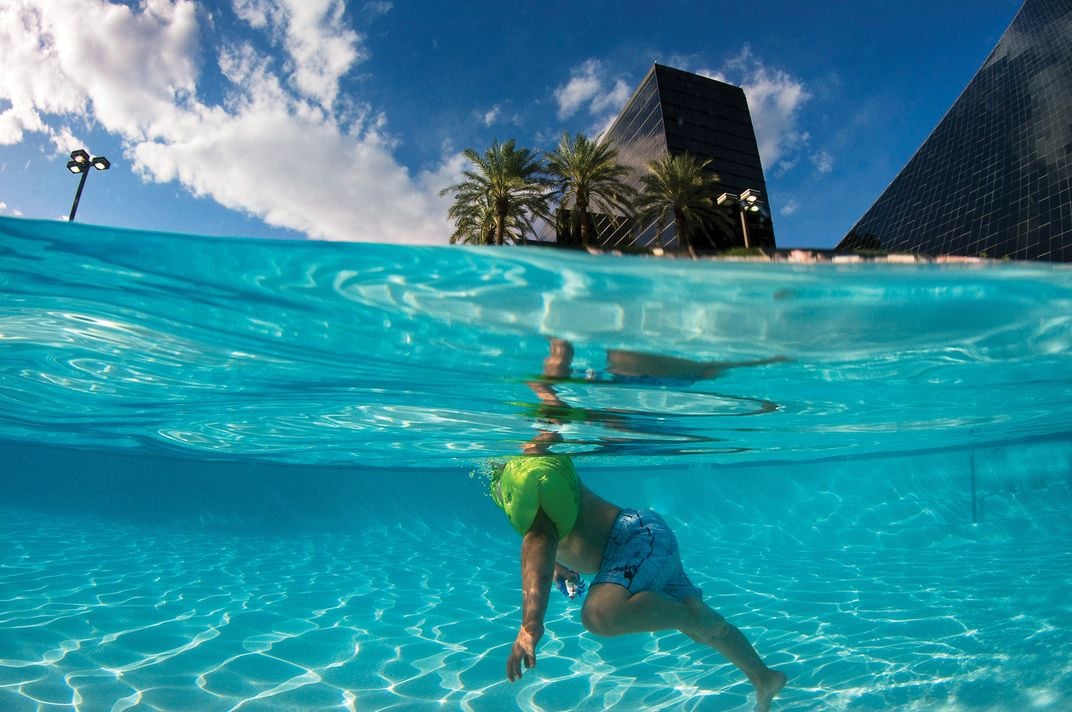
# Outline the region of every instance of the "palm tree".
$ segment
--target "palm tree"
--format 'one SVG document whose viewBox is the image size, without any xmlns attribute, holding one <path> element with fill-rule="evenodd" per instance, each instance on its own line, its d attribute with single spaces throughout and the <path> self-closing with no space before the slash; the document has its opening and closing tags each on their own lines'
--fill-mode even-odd
<svg viewBox="0 0 1072 712">
<path fill-rule="evenodd" d="M 629 173 L 629 169 L 617 162 L 618 151 L 612 144 L 593 141 L 579 133 L 572 138 L 564 131 L 557 149 L 547 155 L 548 173 L 553 177 L 560 206 L 573 203 L 572 217 L 575 225 L 579 224 L 579 232 L 582 245 L 587 247 L 590 240 L 591 223 L 590 212 L 592 208 L 606 215 L 630 216 L 632 212 L 632 203 L 636 196 L 636 191 L 622 181 Z"/>
<path fill-rule="evenodd" d="M 532 218 L 537 217 L 549 219 L 549 181 L 545 175 L 539 158 L 527 149 L 518 149 L 512 139 L 504 143 L 494 142 L 482 155 L 470 148 L 463 152 L 473 167 L 463 173 L 466 180 L 443 189 L 440 194 L 454 193 L 454 201 L 448 213 L 456 228 L 450 242 L 474 242 L 485 245 L 489 240 L 497 245 L 503 245 L 507 237 L 518 242 L 526 232 L 532 233 Z"/>
<path fill-rule="evenodd" d="M 456 195 L 456 200 L 448 212 L 448 217 L 454 222 L 455 228 L 449 240 L 450 244 L 474 244 L 483 245 L 492 244 L 495 238 L 495 225 L 493 205 L 485 196 L 477 195 L 460 199 Z"/>
<path fill-rule="evenodd" d="M 649 173 L 641 178 L 643 190 L 636 206 L 641 225 L 655 219 L 657 226 L 657 239 L 661 240 L 662 235 L 670 219 L 674 222 L 680 244 L 695 257 L 694 238 L 697 234 L 710 234 L 716 223 L 723 222 L 727 219 L 716 207 L 717 186 L 721 179 L 716 174 L 704 170 L 711 163 L 709 159 L 701 160 L 689 153 L 669 155 L 648 164 Z"/>
</svg>

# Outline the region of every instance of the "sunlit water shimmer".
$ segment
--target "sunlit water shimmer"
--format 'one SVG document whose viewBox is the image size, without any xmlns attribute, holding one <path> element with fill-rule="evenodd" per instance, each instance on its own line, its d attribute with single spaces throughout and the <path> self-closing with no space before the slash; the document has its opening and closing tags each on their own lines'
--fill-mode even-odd
<svg viewBox="0 0 1072 712">
<path fill-rule="evenodd" d="M 482 250 L 205 239 L 0 218 L 0 710 L 750 709 L 750 686 L 723 658 L 675 633 L 598 639 L 581 628 L 579 604 L 554 595 L 537 668 L 511 686 L 504 666 L 519 620 L 518 538 L 484 492 L 480 463 L 512 453 L 541 430 L 559 432 L 587 484 L 618 504 L 658 509 L 677 530 L 686 566 L 711 603 L 746 632 L 766 659 L 792 676 L 776 710 L 1066 710 L 1072 703 L 1072 268 L 1046 265 L 823 265 L 741 264 L 587 255 L 535 249 Z M 782 359 L 760 366 L 730 368 L 697 383 L 613 382 L 603 375 L 612 348 L 723 362 Z M 562 405 L 542 404 L 532 389 L 553 336 L 576 344 L 575 378 L 553 384 Z"/>
</svg>

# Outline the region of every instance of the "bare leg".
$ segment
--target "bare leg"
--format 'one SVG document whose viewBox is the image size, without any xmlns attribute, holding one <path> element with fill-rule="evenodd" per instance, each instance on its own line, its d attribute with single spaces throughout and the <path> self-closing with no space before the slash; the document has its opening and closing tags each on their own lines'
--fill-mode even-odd
<svg viewBox="0 0 1072 712">
<path fill-rule="evenodd" d="M 717 378 L 723 371 L 733 368 L 768 365 L 789 360 L 784 355 L 760 360 L 731 362 L 727 361 L 696 361 L 663 355 L 621 350 L 609 350 L 607 354 L 608 370 L 613 374 L 625 376 L 661 378 L 677 378 L 697 380 Z"/>
<path fill-rule="evenodd" d="M 690 628 L 696 624 L 696 616 L 683 604 L 660 594 L 648 591 L 631 595 L 625 587 L 610 583 L 594 584 L 589 590 L 582 611 L 582 622 L 589 631 L 602 636 L 615 636 L 628 633 Z"/>
<path fill-rule="evenodd" d="M 621 376 L 657 378 L 675 378 L 697 380 L 717 378 L 723 371 L 733 368 L 763 366 L 790 360 L 781 355 L 759 360 L 745 361 L 697 361 L 664 355 L 615 349 L 607 350 L 607 369 L 610 373 Z M 549 356 L 544 360 L 542 376 L 549 379 L 564 379 L 570 376 L 574 349 L 570 341 L 552 337 L 549 341 Z"/>
<path fill-rule="evenodd" d="M 707 645 L 715 649 L 746 674 L 749 680 L 756 689 L 757 701 L 755 708 L 756 712 L 765 712 L 770 709 L 771 701 L 787 682 L 787 675 L 766 666 L 742 632 L 698 598 L 687 599 L 682 604 L 692 612 L 699 624 L 692 630 L 681 630 L 696 642 Z"/>
<path fill-rule="evenodd" d="M 572 344 L 567 340 L 556 338 L 552 338 L 549 343 L 549 356 L 544 360 L 543 377 L 553 379 L 560 379 L 569 378 L 574 351 Z"/>
<path fill-rule="evenodd" d="M 582 614 L 582 621 L 588 630 L 599 635 L 610 636 L 636 632 L 650 632 L 673 629 L 679 630 L 697 642 L 713 648 L 744 672 L 756 690 L 757 699 L 756 710 L 762 712 L 769 710 L 773 698 L 786 683 L 786 674 L 767 667 L 741 632 L 698 598 L 679 602 L 657 593 L 648 591 L 630 595 L 627 589 L 615 584 L 597 584 L 590 589 Z"/>
</svg>

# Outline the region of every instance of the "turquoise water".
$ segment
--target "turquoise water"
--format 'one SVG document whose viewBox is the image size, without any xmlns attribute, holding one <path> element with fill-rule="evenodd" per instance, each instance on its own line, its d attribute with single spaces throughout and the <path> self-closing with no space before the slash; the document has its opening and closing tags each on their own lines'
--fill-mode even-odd
<svg viewBox="0 0 1072 712">
<path fill-rule="evenodd" d="M 1072 268 L 1046 265 L 811 265 L 716 263 L 584 255 L 537 249 L 488 250 L 206 239 L 0 218 L 0 710 L 750 709 L 749 686 L 720 656 L 672 633 L 599 639 L 582 630 L 579 605 L 554 595 L 537 668 L 511 686 L 503 671 L 519 618 L 518 540 L 473 473 L 485 459 L 512 453 L 541 430 L 559 432 L 587 484 L 616 503 L 660 510 L 678 533 L 686 567 L 709 601 L 748 635 L 764 658 L 792 676 L 776 710 L 1060 710 L 1072 707 Z M 605 371 L 608 349 L 735 363 L 784 357 L 767 365 L 730 368 L 694 384 L 624 383 L 583 377 Z M 541 405 L 531 388 L 553 335 L 576 345 L 576 379 L 554 385 L 563 406 Z"/>
</svg>

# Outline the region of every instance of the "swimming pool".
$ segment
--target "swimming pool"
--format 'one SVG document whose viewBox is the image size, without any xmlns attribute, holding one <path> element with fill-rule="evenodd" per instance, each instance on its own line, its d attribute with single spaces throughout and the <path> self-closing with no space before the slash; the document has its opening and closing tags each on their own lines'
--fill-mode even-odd
<svg viewBox="0 0 1072 712">
<path fill-rule="evenodd" d="M 512 686 L 503 675 L 520 605 L 517 537 L 486 495 L 481 463 L 511 453 L 541 430 L 560 432 L 586 483 L 614 502 L 662 512 L 677 531 L 687 569 L 713 605 L 747 633 L 763 657 L 792 676 L 775 709 L 1059 710 L 1072 706 L 1072 525 L 1072 269 L 1048 265 L 787 265 L 602 257 L 535 249 L 491 250 L 209 239 L 0 218 L 0 463 L 0 709 L 622 709 L 749 710 L 749 686 L 731 665 L 677 633 L 599 639 L 582 631 L 578 604 L 553 597 L 537 669 Z M 696 383 L 621 382 L 602 377 L 609 349 L 733 363 L 785 357 L 770 364 L 729 368 Z M 554 384 L 564 406 L 542 405 L 529 385 L 540 371 L 552 336 L 575 344 L 575 379 Z"/>
</svg>

